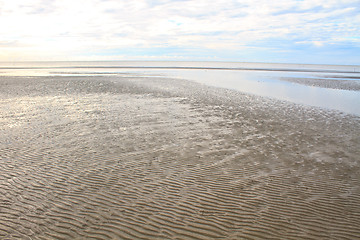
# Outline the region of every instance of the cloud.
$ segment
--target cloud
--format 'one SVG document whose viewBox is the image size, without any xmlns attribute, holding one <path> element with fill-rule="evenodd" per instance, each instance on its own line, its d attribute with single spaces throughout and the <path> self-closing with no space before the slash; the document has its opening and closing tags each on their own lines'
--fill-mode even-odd
<svg viewBox="0 0 360 240">
<path fill-rule="evenodd" d="M 166 56 L 171 56 L 174 49 L 189 49 L 203 53 L 206 59 L 213 53 L 237 51 L 247 49 L 273 49 L 279 52 L 296 50 L 299 45 L 323 47 L 338 44 L 344 45 L 349 44 L 353 47 L 360 47 L 358 39 L 360 31 L 360 1 L 356 0 L 282 0 L 270 2 L 266 0 L 244 0 L 240 1 L 230 0 L 216 0 L 212 1 L 204 0 L 191 1 L 183 0 L 164 0 L 160 1 L 148 0 L 127 1 L 123 0 L 35 0 L 31 1 L 17 0 L 3 2 L 0 6 L 0 42 L 7 42 L 17 41 L 19 48 L 5 49 L 9 51 L 17 51 L 17 55 L 24 50 L 24 45 L 36 59 L 36 52 L 44 54 L 48 52 L 49 57 L 66 55 L 86 58 L 88 52 L 126 51 L 126 49 L 167 49 Z M 144 50 L 144 56 L 156 56 L 156 54 L 149 54 Z M 9 46 L 0 45 L 2 51 Z M 139 51 L 135 56 L 142 56 Z M 178 57 L 182 54 L 177 52 Z"/>
<path fill-rule="evenodd" d="M 19 43 L 18 45 L 17 41 L 0 41 L 0 47 L 19 47 Z"/>
</svg>

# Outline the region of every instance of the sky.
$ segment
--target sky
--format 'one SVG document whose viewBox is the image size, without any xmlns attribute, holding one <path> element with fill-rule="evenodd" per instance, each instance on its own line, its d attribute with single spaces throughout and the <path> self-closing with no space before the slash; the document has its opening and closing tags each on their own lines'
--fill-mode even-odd
<svg viewBox="0 0 360 240">
<path fill-rule="evenodd" d="M 122 60 L 219 61 L 299 63 L 360 65 L 360 0 L 217 0 L 44 0 L 0 0 L 0 61 L 39 61 Z"/>
</svg>

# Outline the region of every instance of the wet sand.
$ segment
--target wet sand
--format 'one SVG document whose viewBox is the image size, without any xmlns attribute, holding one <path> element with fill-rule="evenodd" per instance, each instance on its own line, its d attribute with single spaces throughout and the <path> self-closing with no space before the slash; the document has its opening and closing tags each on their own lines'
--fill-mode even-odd
<svg viewBox="0 0 360 240">
<path fill-rule="evenodd" d="M 360 81 L 356 81 L 352 80 L 338 80 L 341 79 L 347 78 L 351 79 L 355 79 L 358 80 L 359 78 L 360 77 L 339 76 L 335 76 L 332 78 L 340 78 L 338 79 L 328 79 L 327 77 L 321 78 L 307 78 L 285 77 L 281 78 L 281 80 L 300 84 L 309 86 L 313 86 L 317 87 L 334 89 L 347 90 L 356 91 L 360 91 Z"/>
<path fill-rule="evenodd" d="M 191 82 L 172 79 L 110 76 L 80 77 L 0 77 L 0 239 L 355 239 L 360 237 L 360 117 L 243 94 L 235 91 L 214 88 Z"/>
</svg>

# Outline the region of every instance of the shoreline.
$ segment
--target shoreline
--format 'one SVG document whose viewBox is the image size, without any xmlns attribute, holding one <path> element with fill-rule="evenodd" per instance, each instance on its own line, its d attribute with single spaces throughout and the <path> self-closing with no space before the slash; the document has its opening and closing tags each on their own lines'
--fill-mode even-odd
<svg viewBox="0 0 360 240">
<path fill-rule="evenodd" d="M 260 71 L 281 72 L 296 72 L 319 73 L 332 73 L 355 74 L 359 74 L 360 72 L 359 70 L 355 71 L 330 70 L 318 69 L 298 69 L 292 68 L 294 69 L 288 68 L 258 68 L 236 67 L 193 67 L 185 66 L 187 67 L 175 66 L 168 66 L 170 67 L 162 66 L 95 66 L 91 65 L 89 66 L 71 66 L 53 67 L 55 66 L 49 67 L 0 67 L 0 70 L 28 70 L 35 69 L 33 70 L 40 69 L 90 69 L 88 68 L 97 69 L 117 69 L 115 68 L 122 69 L 166 69 L 175 70 L 179 69 L 188 70 L 220 70 L 243 71 Z"/>
</svg>

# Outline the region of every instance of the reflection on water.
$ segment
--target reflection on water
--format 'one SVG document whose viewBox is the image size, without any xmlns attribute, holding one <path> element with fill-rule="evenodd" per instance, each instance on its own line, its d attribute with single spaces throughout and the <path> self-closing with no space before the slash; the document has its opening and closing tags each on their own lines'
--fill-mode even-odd
<svg viewBox="0 0 360 240">
<path fill-rule="evenodd" d="M 168 75 L 191 80 L 212 86 L 237 90 L 242 92 L 284 100 L 307 105 L 326 108 L 345 112 L 360 115 L 360 91 L 353 91 L 315 87 L 302 85 L 279 80 L 282 77 L 309 77 L 305 73 L 301 75 L 296 73 L 286 72 L 244 71 L 232 71 L 210 70 L 175 70 L 166 72 Z"/>
<path fill-rule="evenodd" d="M 344 80 L 359 81 L 360 77 L 360 66 L 311 65 L 246 63 L 193 62 L 45 62 L 41 63 L 37 62 L 29 63 L 0 63 L 0 76 L 42 76 L 47 75 L 77 76 L 104 75 L 139 76 L 139 75 L 153 77 L 153 76 L 172 77 L 192 80 L 204 84 L 212 86 L 232 89 L 243 92 L 313 106 L 342 111 L 343 112 L 360 115 L 360 91 L 355 91 L 322 88 L 302 85 L 285 81 L 281 81 L 281 78 L 291 77 L 300 78 L 324 78 L 339 80 Z M 186 67 L 196 68 L 198 69 L 186 69 Z M 226 68 L 226 70 L 222 70 L 218 68 Z M 238 70 L 230 70 L 235 67 Z M 170 69 L 175 67 L 180 69 Z"/>
</svg>

